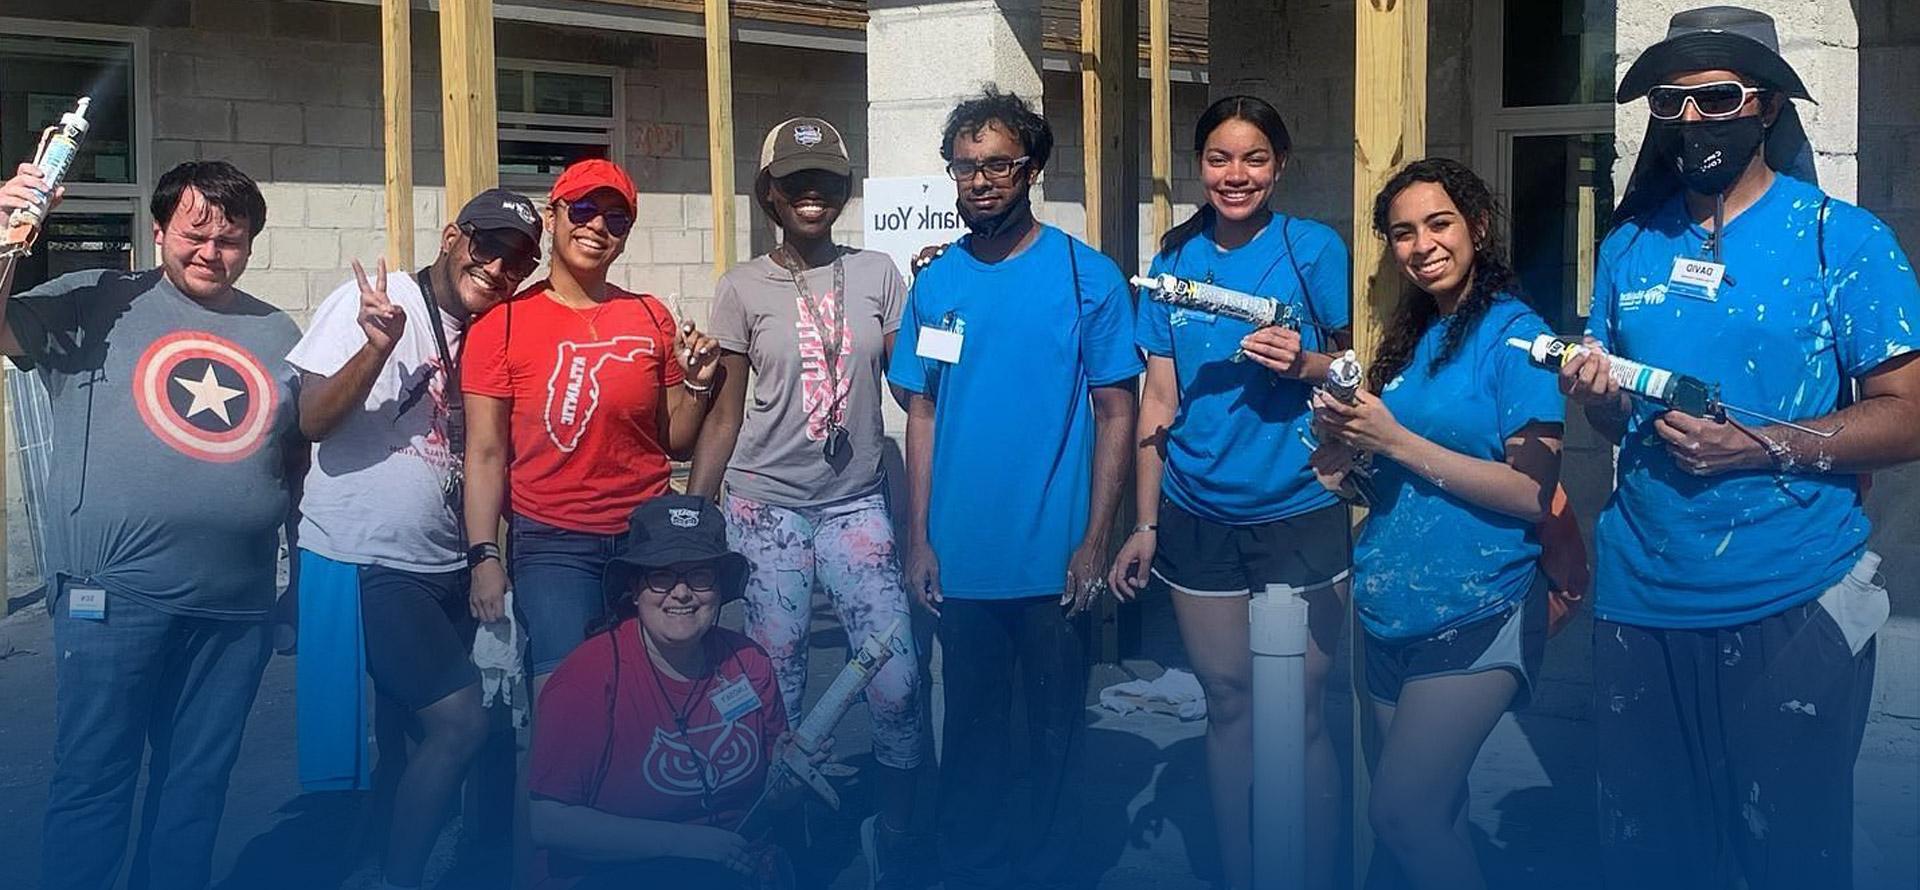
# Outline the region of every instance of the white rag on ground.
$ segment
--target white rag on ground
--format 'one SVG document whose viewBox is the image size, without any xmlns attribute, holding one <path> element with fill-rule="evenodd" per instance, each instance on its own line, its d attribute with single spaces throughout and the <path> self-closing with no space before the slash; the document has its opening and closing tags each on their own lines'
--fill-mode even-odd
<svg viewBox="0 0 1920 890">
<path fill-rule="evenodd" d="M 1154 680 L 1137 679 L 1116 684 L 1102 689 L 1099 694 L 1099 702 L 1102 707 L 1121 715 L 1142 711 L 1173 715 L 1184 721 L 1203 719 L 1206 715 L 1206 704 L 1202 688 L 1193 674 L 1179 669 L 1170 669 Z"/>
<path fill-rule="evenodd" d="M 516 700 L 515 690 L 525 679 L 522 655 L 527 643 L 525 632 L 515 618 L 513 589 L 507 588 L 504 601 L 505 618 L 479 625 L 476 633 L 471 658 L 482 676 L 483 706 L 491 707 L 498 701 L 511 707 L 514 727 L 524 727 L 527 722 L 527 704 L 524 699 Z"/>
</svg>

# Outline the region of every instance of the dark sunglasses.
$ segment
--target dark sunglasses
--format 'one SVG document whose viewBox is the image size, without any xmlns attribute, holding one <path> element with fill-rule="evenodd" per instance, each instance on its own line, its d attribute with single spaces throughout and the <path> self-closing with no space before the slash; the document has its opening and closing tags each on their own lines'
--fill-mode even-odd
<svg viewBox="0 0 1920 890">
<path fill-rule="evenodd" d="M 718 571 L 712 567 L 702 566 L 688 569 L 684 572 L 667 568 L 660 568 L 648 570 L 641 579 L 647 589 L 657 593 L 671 593 L 682 580 L 693 591 L 706 592 L 714 589 L 718 579 Z"/>
<path fill-rule="evenodd" d="M 1750 96 L 1765 93 L 1763 89 L 1748 86 L 1737 81 L 1719 81 L 1695 86 L 1663 85 L 1652 87 L 1647 94 L 1649 113 L 1653 118 L 1664 121 L 1677 120 L 1684 115 L 1686 103 L 1691 102 L 1702 117 L 1710 119 L 1725 119 L 1737 116 L 1744 107 Z"/>
<path fill-rule="evenodd" d="M 981 162 L 965 160 L 956 160 L 949 163 L 946 168 L 949 175 L 956 182 L 969 182 L 977 173 L 984 173 L 990 181 L 1004 181 L 1010 178 L 1015 171 L 1025 166 L 1030 160 L 1029 155 L 1016 158 L 996 158 Z"/>
<path fill-rule="evenodd" d="M 603 208 L 592 200 L 583 198 L 568 202 L 564 202 L 568 218 L 573 225 L 582 226 L 591 222 L 596 216 L 604 218 L 607 231 L 616 238 L 624 238 L 631 230 L 635 222 L 632 212 L 624 208 L 618 207 Z"/>
<path fill-rule="evenodd" d="M 461 231 L 468 238 L 469 252 L 475 264 L 486 266 L 497 260 L 503 261 L 503 273 L 508 277 L 517 281 L 527 278 L 537 267 L 540 259 L 537 248 L 530 251 L 524 248 L 522 243 L 499 231 L 476 228 L 471 225 L 461 226 Z"/>
</svg>

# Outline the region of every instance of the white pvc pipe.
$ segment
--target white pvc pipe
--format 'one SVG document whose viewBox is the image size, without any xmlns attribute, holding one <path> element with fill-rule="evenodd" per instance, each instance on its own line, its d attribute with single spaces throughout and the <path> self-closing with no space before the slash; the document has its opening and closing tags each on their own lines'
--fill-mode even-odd
<svg viewBox="0 0 1920 890">
<path fill-rule="evenodd" d="M 1306 762 L 1304 723 L 1306 696 L 1304 669 L 1308 637 L 1308 606 L 1297 590 L 1287 585 L 1270 585 L 1250 602 L 1254 747 L 1252 809 L 1254 886 L 1260 890 L 1296 890 L 1304 885 L 1306 796 L 1304 786 Z"/>
</svg>

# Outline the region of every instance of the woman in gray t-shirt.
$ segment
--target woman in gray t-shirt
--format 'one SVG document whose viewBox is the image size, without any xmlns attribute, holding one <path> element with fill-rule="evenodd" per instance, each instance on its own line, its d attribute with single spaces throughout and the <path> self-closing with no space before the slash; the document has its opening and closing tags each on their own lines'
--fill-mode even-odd
<svg viewBox="0 0 1920 890">
<path fill-rule="evenodd" d="M 718 284 L 709 331 L 722 348 L 721 383 L 696 448 L 689 493 L 717 498 L 724 478 L 730 544 L 753 564 L 746 592 L 748 634 L 771 655 L 788 713 L 799 719 L 806 682 L 811 593 L 816 581 L 827 591 L 853 645 L 893 629 L 894 654 L 867 688 L 879 778 L 880 813 L 862 823 L 862 844 L 877 887 L 898 886 L 906 866 L 897 852 L 911 813 L 914 776 L 923 752 L 917 709 L 918 670 L 884 489 L 883 379 L 906 295 L 902 277 L 886 254 L 836 246 L 831 230 L 850 196 L 850 165 L 838 132 L 822 119 L 798 118 L 777 125 L 764 142 L 755 193 L 762 210 L 782 229 L 779 247 L 728 272 Z"/>
</svg>

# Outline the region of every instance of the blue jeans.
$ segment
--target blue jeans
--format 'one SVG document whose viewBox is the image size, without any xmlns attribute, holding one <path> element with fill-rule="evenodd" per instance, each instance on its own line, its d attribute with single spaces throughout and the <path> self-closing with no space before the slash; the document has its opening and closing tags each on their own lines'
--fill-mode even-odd
<svg viewBox="0 0 1920 890">
<path fill-rule="evenodd" d="M 604 535 L 563 529 L 515 515 L 509 521 L 509 570 L 517 610 L 529 638 L 531 676 L 550 674 L 585 639 L 587 627 L 605 613 L 603 580 L 605 568 L 624 542 L 624 534 Z"/>
<path fill-rule="evenodd" d="M 110 592 L 104 621 L 69 617 L 65 595 L 50 604 L 57 658 L 55 752 L 43 832 L 43 886 L 49 890 L 106 890 L 114 885 L 121 868 L 139 767 L 148 746 L 152 748 L 140 835 L 129 880 L 131 890 L 199 890 L 209 884 L 213 848 L 241 738 L 271 647 L 267 622 L 180 617 Z"/>
</svg>

